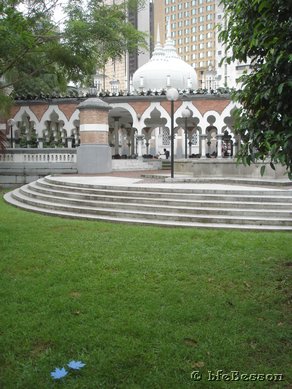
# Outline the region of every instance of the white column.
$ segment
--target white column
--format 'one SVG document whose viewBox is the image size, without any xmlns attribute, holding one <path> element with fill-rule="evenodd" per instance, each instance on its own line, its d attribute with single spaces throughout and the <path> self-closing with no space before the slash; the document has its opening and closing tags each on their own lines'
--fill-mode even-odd
<svg viewBox="0 0 292 389">
<path fill-rule="evenodd" d="M 135 153 L 135 132 L 133 128 L 131 130 L 131 155 L 134 155 Z"/>
<path fill-rule="evenodd" d="M 39 149 L 42 149 L 43 147 L 43 138 L 38 138 L 38 142 L 37 145 Z"/>
<path fill-rule="evenodd" d="M 222 136 L 224 135 L 220 134 L 217 134 L 217 158 L 220 159 L 222 158 Z"/>
<path fill-rule="evenodd" d="M 142 148 L 144 137 L 144 135 L 137 135 L 137 137 L 136 138 L 138 143 L 137 144 L 137 150 L 138 158 L 142 158 Z"/>
<path fill-rule="evenodd" d="M 119 121 L 120 117 L 114 117 L 114 151 L 115 155 L 119 154 Z"/>
<path fill-rule="evenodd" d="M 200 135 L 201 149 L 201 158 L 206 158 L 206 142 L 207 136 L 206 134 L 202 134 Z"/>
<path fill-rule="evenodd" d="M 67 137 L 67 146 L 68 148 L 72 148 L 72 137 Z"/>
</svg>

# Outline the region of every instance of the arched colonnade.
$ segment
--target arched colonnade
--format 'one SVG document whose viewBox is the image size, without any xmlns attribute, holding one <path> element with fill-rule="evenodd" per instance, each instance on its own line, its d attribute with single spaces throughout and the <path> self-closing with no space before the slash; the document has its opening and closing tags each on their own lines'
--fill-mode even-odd
<svg viewBox="0 0 292 389">
<path fill-rule="evenodd" d="M 165 149 L 170 149 L 170 130 L 171 126 L 170 103 L 164 98 L 156 99 L 149 97 L 110 98 L 106 101 L 111 107 L 108 116 L 108 139 L 113 158 L 126 158 L 158 156 Z M 184 156 L 205 158 L 209 157 L 218 158 L 230 157 L 235 156 L 239 142 L 233 132 L 231 116 L 234 105 L 228 98 L 220 97 L 197 97 L 175 102 L 174 119 L 175 126 L 174 153 L 176 158 L 184 158 Z M 77 147 L 80 143 L 80 135 L 79 131 L 80 123 L 78 105 L 81 102 L 73 99 L 61 102 L 57 100 L 48 102 L 36 101 L 18 101 L 13 109 L 11 118 L 14 119 L 11 133 L 7 127 L 8 138 L 12 134 L 14 147 L 35 147 L 42 148 L 47 147 L 66 148 Z M 185 119 L 182 112 L 187 109 L 190 111 L 190 117 Z"/>
</svg>

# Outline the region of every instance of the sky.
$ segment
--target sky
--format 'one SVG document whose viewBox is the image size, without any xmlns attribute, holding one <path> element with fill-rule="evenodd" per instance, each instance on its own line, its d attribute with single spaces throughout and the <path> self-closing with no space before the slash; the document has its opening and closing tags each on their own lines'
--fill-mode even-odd
<svg viewBox="0 0 292 389">
<path fill-rule="evenodd" d="M 62 22 L 64 19 L 64 14 L 62 10 L 62 7 L 67 4 L 68 1 L 66 0 L 60 0 L 62 1 L 58 1 L 55 11 L 54 16 L 54 20 L 55 20 L 57 24 L 62 24 Z"/>
</svg>

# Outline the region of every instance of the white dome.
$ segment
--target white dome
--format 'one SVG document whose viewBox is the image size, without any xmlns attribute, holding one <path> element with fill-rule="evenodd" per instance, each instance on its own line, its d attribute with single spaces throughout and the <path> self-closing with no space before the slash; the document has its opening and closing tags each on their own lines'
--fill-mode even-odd
<svg viewBox="0 0 292 389">
<path fill-rule="evenodd" d="M 174 87 L 178 89 L 197 89 L 198 85 L 196 71 L 188 64 L 179 57 L 177 53 L 173 42 L 170 37 L 170 32 L 168 28 L 167 40 L 163 48 L 161 45 L 159 39 L 159 33 L 158 35 L 157 42 L 152 56 L 149 62 L 137 69 L 133 76 L 133 86 L 135 90 L 142 90 L 165 89 L 169 87 Z"/>
</svg>

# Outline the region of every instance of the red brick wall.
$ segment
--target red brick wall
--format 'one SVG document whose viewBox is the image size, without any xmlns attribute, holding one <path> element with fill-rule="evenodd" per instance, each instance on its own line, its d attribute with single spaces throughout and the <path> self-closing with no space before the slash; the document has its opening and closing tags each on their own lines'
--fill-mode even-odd
<svg viewBox="0 0 292 389">
<path fill-rule="evenodd" d="M 230 100 L 211 100 L 207 99 L 209 100 L 199 100 L 193 101 L 193 105 L 197 108 L 202 115 L 204 115 L 205 112 L 213 110 L 221 114 L 226 107 L 227 107 L 230 102 Z"/>
<path fill-rule="evenodd" d="M 63 112 L 67 119 L 69 120 L 74 113 L 76 109 L 78 104 L 74 103 L 76 104 L 60 104 L 58 105 L 59 109 Z"/>
<path fill-rule="evenodd" d="M 142 117 L 142 115 L 145 111 L 150 105 L 151 104 L 147 101 L 139 101 L 135 102 L 132 102 L 130 103 L 132 107 L 133 107 L 136 112 L 136 114 L 140 114 Z"/>
<path fill-rule="evenodd" d="M 82 109 L 80 112 L 80 124 L 108 124 L 108 111 L 103 111 L 92 109 Z"/>
<path fill-rule="evenodd" d="M 36 116 L 40 122 L 42 117 L 49 107 L 49 105 L 47 104 L 44 104 L 40 105 L 30 105 L 29 107 L 31 110 Z"/>
</svg>

